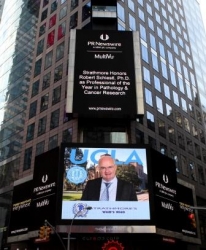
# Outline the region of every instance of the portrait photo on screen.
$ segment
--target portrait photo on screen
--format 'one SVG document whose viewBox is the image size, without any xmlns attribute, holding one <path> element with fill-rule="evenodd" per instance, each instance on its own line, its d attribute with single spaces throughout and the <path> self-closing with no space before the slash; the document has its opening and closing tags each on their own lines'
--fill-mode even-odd
<svg viewBox="0 0 206 250">
<path fill-rule="evenodd" d="M 63 183 L 62 190 L 62 199 L 61 220 L 70 220 L 74 218 L 82 220 L 151 220 L 148 182 L 148 173 L 147 148 L 129 147 L 115 147 L 114 145 L 106 147 L 91 147 L 87 145 L 78 145 L 73 146 L 63 144 L 62 149 L 62 161 L 64 170 L 62 176 Z"/>
</svg>

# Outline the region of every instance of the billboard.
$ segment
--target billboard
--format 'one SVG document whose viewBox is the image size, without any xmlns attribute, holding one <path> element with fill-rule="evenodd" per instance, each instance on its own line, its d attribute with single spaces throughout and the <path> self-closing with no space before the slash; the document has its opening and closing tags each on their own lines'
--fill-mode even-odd
<svg viewBox="0 0 206 250">
<path fill-rule="evenodd" d="M 134 118 L 138 115 L 144 115 L 144 108 L 141 69 L 140 63 L 139 40 L 138 33 L 130 31 L 89 30 L 71 30 L 70 37 L 69 68 L 66 113 L 72 113 L 74 116 L 93 117 L 123 117 Z"/>
<path fill-rule="evenodd" d="M 30 219 L 31 223 L 30 227 L 30 231 L 39 229 L 40 226 L 44 225 L 45 220 L 48 220 L 53 226 L 55 222 L 56 202 L 57 182 L 59 159 L 59 147 L 53 149 L 35 157 L 34 171 L 33 176 L 33 188 L 31 194 L 32 199 L 31 206 L 31 213 L 32 215 Z"/>
<path fill-rule="evenodd" d="M 151 220 L 150 195 L 149 196 L 148 155 L 149 153 L 147 147 L 137 147 L 119 144 L 117 145 L 97 145 L 93 146 L 84 144 L 62 144 L 60 158 L 62 171 L 60 177 L 59 183 L 63 183 L 59 196 L 60 198 L 60 221 L 71 220 L 75 217 L 76 220 L 85 221 L 90 221 L 92 224 L 97 222 L 101 224 L 113 224 L 114 220 L 118 224 L 123 224 L 128 221 L 133 224 L 137 221 L 143 221 L 149 224 Z M 116 187 L 117 196 L 113 195 L 113 199 L 109 201 L 100 201 L 100 186 L 98 186 L 92 190 L 91 198 L 87 199 L 83 198 L 83 193 L 87 184 L 91 180 L 100 179 L 101 175 L 101 170 L 99 169 L 98 162 L 99 158 L 105 154 L 110 155 L 115 160 L 117 167 L 116 175 L 118 179 L 122 179 L 132 184 L 136 196 L 136 200 L 129 200 L 129 192 L 124 194 L 124 189 L 121 189 L 121 193 L 117 194 L 119 186 Z"/>
<path fill-rule="evenodd" d="M 30 207 L 31 201 L 32 183 L 33 185 L 31 178 L 25 178 L 15 182 L 14 185 L 12 203 L 12 207 L 10 220 L 9 227 L 8 238 L 9 236 L 8 241 L 12 241 L 13 236 L 19 236 L 17 237 L 23 236 L 21 238 L 28 233 L 30 221 Z"/>
<path fill-rule="evenodd" d="M 152 172 L 153 182 L 154 198 L 156 222 L 156 226 L 161 229 L 166 230 L 174 231 L 180 233 L 181 231 L 181 225 L 177 222 L 179 218 L 179 207 L 177 193 L 177 180 L 176 165 L 174 160 L 160 153 L 155 150 L 151 149 L 152 169 L 151 167 Z"/>
<path fill-rule="evenodd" d="M 178 180 L 178 195 L 179 207 L 180 219 L 181 229 L 183 236 L 183 240 L 198 243 L 200 243 L 198 228 L 198 221 L 197 212 L 192 208 L 196 206 L 195 188 L 193 185 L 182 180 Z"/>
</svg>

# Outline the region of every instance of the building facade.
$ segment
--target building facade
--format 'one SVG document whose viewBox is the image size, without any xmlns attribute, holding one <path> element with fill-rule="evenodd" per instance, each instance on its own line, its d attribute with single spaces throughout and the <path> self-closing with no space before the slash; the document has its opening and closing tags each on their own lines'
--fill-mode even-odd
<svg viewBox="0 0 206 250">
<path fill-rule="evenodd" d="M 176 163 L 178 178 L 195 185 L 197 205 L 204 206 L 206 202 L 206 185 L 205 181 L 206 149 L 205 145 L 206 119 L 206 71 L 205 67 L 206 57 L 205 32 L 197 0 L 127 0 L 117 1 L 117 29 L 123 31 L 139 31 L 140 37 L 141 61 L 144 95 L 145 111 L 144 116 L 133 121 L 90 119 L 81 119 L 69 117 L 66 113 L 66 102 L 68 77 L 70 29 L 92 29 L 91 10 L 91 2 L 87 0 L 55 1 L 44 0 L 40 1 L 20 0 L 14 4 L 6 0 L 0 25 L 0 88 L 2 100 L 0 110 L 1 117 L 0 140 L 0 210 L 1 240 L 3 245 L 3 238 L 8 224 L 11 205 L 13 185 L 14 181 L 33 175 L 35 156 L 39 155 L 58 146 L 63 142 L 122 143 L 144 143 L 149 144 L 158 151 L 174 159 Z M 202 243 L 202 249 L 206 249 L 206 215 L 203 211 L 199 211 L 200 228 Z"/>
</svg>

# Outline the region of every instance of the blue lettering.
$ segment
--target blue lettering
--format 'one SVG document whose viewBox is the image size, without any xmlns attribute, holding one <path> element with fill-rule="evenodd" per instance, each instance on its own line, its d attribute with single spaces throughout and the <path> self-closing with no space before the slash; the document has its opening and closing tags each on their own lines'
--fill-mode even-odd
<svg viewBox="0 0 206 250">
<path fill-rule="evenodd" d="M 130 155 L 125 163 L 125 164 L 129 164 L 131 162 L 136 162 L 140 165 L 142 165 L 142 163 L 136 151 L 134 150 Z M 134 156 L 134 160 L 133 158 Z"/>
</svg>

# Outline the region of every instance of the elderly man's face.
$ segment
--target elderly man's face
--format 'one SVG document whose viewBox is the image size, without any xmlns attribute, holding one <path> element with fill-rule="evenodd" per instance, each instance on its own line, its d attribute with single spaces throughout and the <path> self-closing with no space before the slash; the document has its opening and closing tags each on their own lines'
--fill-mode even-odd
<svg viewBox="0 0 206 250">
<path fill-rule="evenodd" d="M 101 175 L 104 180 L 108 182 L 114 178 L 116 174 L 117 165 L 116 167 L 114 160 L 109 156 L 104 156 L 100 158 L 99 162 L 98 166 L 99 165 Z"/>
</svg>

